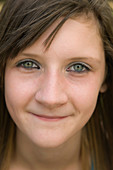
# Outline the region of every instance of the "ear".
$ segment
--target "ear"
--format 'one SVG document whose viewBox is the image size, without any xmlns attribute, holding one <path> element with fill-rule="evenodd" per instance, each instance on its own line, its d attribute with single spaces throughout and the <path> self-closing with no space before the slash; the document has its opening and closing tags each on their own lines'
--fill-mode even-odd
<svg viewBox="0 0 113 170">
<path fill-rule="evenodd" d="M 100 88 L 100 93 L 102 93 L 106 92 L 108 87 L 107 84 L 106 79 L 108 71 L 108 67 L 106 65 L 105 72 L 104 79 L 102 84 Z"/>
<path fill-rule="evenodd" d="M 100 91 L 100 93 L 102 93 L 106 92 L 107 88 L 107 84 L 105 83 L 104 82 L 101 86 Z"/>
</svg>

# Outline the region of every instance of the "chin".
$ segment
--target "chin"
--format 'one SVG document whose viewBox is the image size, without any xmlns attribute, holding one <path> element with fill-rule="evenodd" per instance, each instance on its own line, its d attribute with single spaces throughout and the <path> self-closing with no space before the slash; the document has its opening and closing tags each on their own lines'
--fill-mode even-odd
<svg viewBox="0 0 113 170">
<path fill-rule="evenodd" d="M 43 135 L 39 137 L 37 136 L 38 137 L 35 136 L 34 141 L 32 137 L 31 139 L 34 144 L 35 143 L 36 146 L 43 148 L 55 148 L 60 146 L 64 144 L 68 139 L 65 135 L 65 137 L 62 135 L 50 135 L 52 136 L 48 135 Z"/>
</svg>

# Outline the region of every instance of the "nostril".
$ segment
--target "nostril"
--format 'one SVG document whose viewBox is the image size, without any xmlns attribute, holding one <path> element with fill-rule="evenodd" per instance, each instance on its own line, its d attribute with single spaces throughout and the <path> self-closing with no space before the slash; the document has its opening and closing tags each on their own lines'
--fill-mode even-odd
<svg viewBox="0 0 113 170">
<path fill-rule="evenodd" d="M 36 92 L 35 96 L 35 100 L 39 103 L 45 106 L 45 107 L 52 108 L 59 107 L 67 103 L 68 100 L 67 93 L 64 87 L 64 82 L 62 81 L 62 77 L 60 73 L 55 70 L 54 71 L 52 70 L 48 70 L 50 71 L 45 73 L 47 74 L 44 74 L 43 80 L 40 85 L 40 86 Z"/>
<path fill-rule="evenodd" d="M 39 91 L 36 93 L 35 98 L 36 102 L 37 102 L 42 105 L 44 106 L 52 109 L 53 108 L 59 107 L 67 103 L 68 99 L 66 93 L 60 91 L 60 93 L 56 92 L 54 92 L 54 93 L 47 90 L 48 91 L 39 90 L 41 91 Z"/>
</svg>

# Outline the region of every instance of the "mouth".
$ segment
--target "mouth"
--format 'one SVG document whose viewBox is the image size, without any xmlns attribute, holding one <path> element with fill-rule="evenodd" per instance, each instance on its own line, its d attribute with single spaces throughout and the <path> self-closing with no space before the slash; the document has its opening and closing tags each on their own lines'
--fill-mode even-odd
<svg viewBox="0 0 113 170">
<path fill-rule="evenodd" d="M 40 115 L 32 114 L 35 116 L 39 119 L 43 121 L 55 122 L 58 121 L 65 119 L 68 117 L 70 116 L 60 116 L 62 117 L 58 116 L 54 117 L 55 116 L 51 117 L 53 116 Z"/>
</svg>

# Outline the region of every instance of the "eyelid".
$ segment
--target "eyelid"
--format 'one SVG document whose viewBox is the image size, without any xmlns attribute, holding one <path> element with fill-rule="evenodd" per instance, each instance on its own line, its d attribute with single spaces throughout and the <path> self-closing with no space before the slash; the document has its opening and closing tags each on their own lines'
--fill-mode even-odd
<svg viewBox="0 0 113 170">
<path fill-rule="evenodd" d="M 20 65 L 24 62 L 29 62 L 30 61 L 41 67 L 40 63 L 36 60 L 34 59 L 26 58 L 28 59 L 23 59 L 15 63 L 17 64 L 14 64 L 18 67 Z"/>
<path fill-rule="evenodd" d="M 73 62 L 69 64 L 66 68 L 67 69 L 72 66 L 74 65 L 81 64 L 83 66 L 84 66 L 90 70 L 92 70 L 91 66 L 86 63 L 79 61 L 81 62 L 76 61 L 78 62 Z"/>
</svg>

